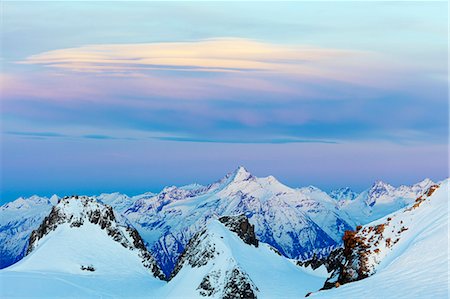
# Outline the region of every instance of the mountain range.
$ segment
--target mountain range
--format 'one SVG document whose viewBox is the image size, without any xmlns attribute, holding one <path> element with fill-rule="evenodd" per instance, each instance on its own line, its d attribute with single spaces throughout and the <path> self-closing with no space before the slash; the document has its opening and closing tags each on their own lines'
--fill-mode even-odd
<svg viewBox="0 0 450 299">
<path fill-rule="evenodd" d="M 327 193 L 315 187 L 291 188 L 281 183 L 272 176 L 261 178 L 255 177 L 244 168 L 240 167 L 221 179 L 206 186 L 195 184 L 179 187 L 167 187 L 157 194 L 149 193 L 131 197 L 120 193 L 106 194 L 91 197 L 81 196 L 43 198 L 35 196 L 26 199 L 20 198 L 1 207 L 0 214 L 1 265 L 5 270 L 0 271 L 0 280 L 17 283 L 16 273 L 20 273 L 32 285 L 42 280 L 42 273 L 53 273 L 55 279 L 79 286 L 88 293 L 109 297 L 140 296 L 140 292 L 147 291 L 154 297 L 197 297 L 234 298 L 237 293 L 244 298 L 263 297 L 299 297 L 323 287 L 343 283 L 342 270 L 349 257 L 349 232 L 356 231 L 355 236 L 366 230 L 376 231 L 373 222 L 401 217 L 394 214 L 417 205 L 418 200 L 426 201 L 436 195 L 422 196 L 441 186 L 436 192 L 440 197 L 448 191 L 447 182 L 435 183 L 428 179 L 411 186 L 397 187 L 378 181 L 358 195 L 347 187 Z M 314 260 L 323 260 L 330 256 L 342 256 L 342 266 L 333 268 L 322 266 L 304 266 Z M 126 293 L 119 287 L 128 281 L 131 285 L 145 283 L 147 287 Z M 108 277 L 113 273 L 119 273 L 122 280 L 113 286 Z M 377 265 L 389 254 L 385 254 L 370 259 Z M 90 276 L 95 276 L 101 287 L 95 288 Z M 402 218 L 392 230 L 399 231 L 404 230 L 399 224 Z M 378 271 L 376 265 L 364 278 Z M 64 282 L 58 287 L 67 292 Z M 270 283 L 267 279 L 268 272 L 273 278 Z M 372 249 L 386 252 L 385 247 Z M 413 209 L 423 210 L 422 205 Z"/>
</svg>

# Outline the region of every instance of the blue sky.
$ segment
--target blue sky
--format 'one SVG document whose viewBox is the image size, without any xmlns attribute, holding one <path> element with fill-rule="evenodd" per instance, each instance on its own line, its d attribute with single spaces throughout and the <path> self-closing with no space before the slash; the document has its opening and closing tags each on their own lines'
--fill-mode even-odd
<svg viewBox="0 0 450 299">
<path fill-rule="evenodd" d="M 291 187 L 313 184 L 325 189 L 348 185 L 360 191 L 379 178 L 395 184 L 412 183 L 426 177 L 441 179 L 448 176 L 447 2 L 285 2 L 281 3 L 167 2 L 5 2 L 3 6 L 1 78 L 2 150 L 2 186 L 0 199 L 4 202 L 19 196 L 120 191 L 133 194 L 150 190 L 157 191 L 168 184 L 209 183 L 242 164 L 259 176 L 273 174 Z"/>
</svg>

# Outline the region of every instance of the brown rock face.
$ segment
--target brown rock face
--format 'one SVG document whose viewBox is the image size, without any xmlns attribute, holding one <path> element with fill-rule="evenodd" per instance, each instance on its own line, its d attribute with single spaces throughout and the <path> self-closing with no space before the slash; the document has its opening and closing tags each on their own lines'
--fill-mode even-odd
<svg viewBox="0 0 450 299">
<path fill-rule="evenodd" d="M 367 262 L 368 246 L 365 242 L 365 239 L 360 237 L 358 234 L 358 230 L 354 231 L 346 231 L 343 237 L 344 248 L 343 248 L 339 257 L 340 260 L 336 260 L 334 265 L 335 269 L 331 276 L 326 281 L 322 289 L 327 289 L 334 288 L 346 283 L 359 280 L 369 276 L 369 270 L 367 267 Z"/>
</svg>

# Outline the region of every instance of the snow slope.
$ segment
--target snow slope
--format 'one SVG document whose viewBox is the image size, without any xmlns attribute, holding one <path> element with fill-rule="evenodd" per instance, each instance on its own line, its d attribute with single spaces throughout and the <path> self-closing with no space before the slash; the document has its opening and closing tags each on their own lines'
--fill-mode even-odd
<svg viewBox="0 0 450 299">
<path fill-rule="evenodd" d="M 50 198 L 35 196 L 27 198 L 19 198 L 12 202 L 6 204 L 0 207 L 0 268 L 4 268 L 12 264 L 23 257 L 25 253 L 25 249 L 31 232 L 39 226 L 44 218 L 50 211 L 52 206 L 57 203 L 58 197 L 55 195 Z"/>
<path fill-rule="evenodd" d="M 302 298 L 312 289 L 321 287 L 325 278 L 323 269 L 313 271 L 295 265 L 292 261 L 281 256 L 265 243 L 247 244 L 236 234 L 232 232 L 216 219 L 209 223 L 206 229 L 195 236 L 193 241 L 189 243 L 186 251 L 180 260 L 176 274 L 163 289 L 162 296 L 170 298 L 199 298 L 201 294 L 209 296 L 208 298 L 229 298 L 242 297 L 251 298 L 255 296 L 259 298 Z"/>
<path fill-rule="evenodd" d="M 448 232 L 449 216 L 448 212 L 449 198 L 449 180 L 445 180 L 433 193 L 434 188 L 430 189 L 428 193 L 420 197 L 411 205 L 403 209 L 361 228 L 356 235 L 363 239 L 362 243 L 366 244 L 364 260 L 366 264 L 366 269 L 370 277 L 343 285 L 337 288 L 314 294 L 313 298 L 448 298 L 449 293 L 448 268 Z M 361 251 L 361 246 L 357 249 Z"/>
<path fill-rule="evenodd" d="M 151 256 L 146 250 L 142 241 L 137 233 L 133 228 L 119 225 L 111 208 L 87 197 L 63 198 L 31 235 L 26 255 L 20 262 L 0 271 L 0 279 L 1 287 L 0 294 L 2 298 L 25 297 L 58 298 L 65 297 L 122 297 L 121 295 L 133 297 L 133 290 L 128 290 L 128 283 L 137 285 L 145 283 L 144 289 L 151 295 L 151 290 L 161 286 L 165 283 L 155 276 L 161 276 L 161 272 Z M 22 287 L 26 283 L 26 288 Z"/>
</svg>

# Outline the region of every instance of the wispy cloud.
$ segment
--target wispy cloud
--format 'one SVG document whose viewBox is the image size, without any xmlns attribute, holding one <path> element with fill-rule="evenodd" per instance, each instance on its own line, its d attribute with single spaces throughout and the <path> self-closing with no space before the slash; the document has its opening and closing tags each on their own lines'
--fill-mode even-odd
<svg viewBox="0 0 450 299">
<path fill-rule="evenodd" d="M 93 134 L 86 134 L 88 135 L 83 135 L 82 137 L 87 139 L 91 139 L 106 140 L 110 139 L 108 140 L 118 139 L 118 138 L 107 135 Z"/>
<path fill-rule="evenodd" d="M 287 45 L 240 38 L 216 38 L 185 42 L 178 42 L 88 45 L 42 52 L 21 61 L 30 72 L 2 75 L 0 79 L 5 82 L 2 92 L 3 111 L 15 119 L 24 119 L 42 126 L 34 128 L 41 131 L 64 124 L 71 138 L 82 138 L 88 140 L 124 140 L 123 136 L 152 136 L 165 141 L 217 143 L 325 143 L 355 140 L 423 140 L 426 135 L 442 141 L 442 133 L 446 126 L 446 103 L 441 100 L 445 85 L 425 78 L 421 72 L 407 72 L 397 64 L 390 65 L 376 53 L 301 45 Z M 422 109 L 425 100 L 435 103 L 428 109 Z M 126 135 L 117 133 L 118 127 L 128 131 Z M 87 131 L 75 132 L 80 126 L 87 127 Z M 23 126 L 19 124 L 9 129 L 17 131 Z"/>
<path fill-rule="evenodd" d="M 144 138 L 132 137 L 120 137 L 102 134 L 86 134 L 82 135 L 76 134 L 66 134 L 55 132 L 51 132 L 45 131 L 47 132 L 31 131 L 7 131 L 3 134 L 18 136 L 28 138 L 42 139 L 55 138 L 83 139 L 104 140 L 136 140 Z"/>
<path fill-rule="evenodd" d="M 282 45 L 241 38 L 216 38 L 204 40 L 185 42 L 86 45 L 74 48 L 59 49 L 45 52 L 31 56 L 20 62 L 24 64 L 34 64 L 57 69 L 79 72 L 91 72 L 112 75 L 123 73 L 131 73 L 135 74 L 149 71 L 186 72 L 258 72 L 281 73 L 322 77 L 338 80 L 357 80 L 348 73 L 344 75 L 341 68 L 339 74 L 336 63 L 338 61 L 348 61 L 358 57 L 366 57 L 373 54 L 367 52 L 328 48 L 324 48 L 307 45 Z"/>
<path fill-rule="evenodd" d="M 9 131 L 5 134 L 22 136 L 33 137 L 68 137 L 67 135 L 54 132 L 29 132 L 13 131 Z"/>
<path fill-rule="evenodd" d="M 223 139 L 219 138 L 207 138 L 185 137 L 174 137 L 152 137 L 152 139 L 167 141 L 197 142 L 213 143 L 236 144 L 275 144 L 298 143 L 313 143 L 332 144 L 336 144 L 339 142 L 329 140 L 311 139 L 289 138 L 288 137 L 284 138 L 267 138 L 269 137 L 252 139 L 246 138 L 227 138 Z"/>
</svg>

